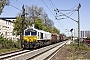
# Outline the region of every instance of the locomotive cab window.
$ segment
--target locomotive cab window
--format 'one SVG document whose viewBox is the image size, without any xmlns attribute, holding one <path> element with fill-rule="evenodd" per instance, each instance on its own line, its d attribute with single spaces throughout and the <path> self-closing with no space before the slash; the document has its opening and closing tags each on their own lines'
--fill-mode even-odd
<svg viewBox="0 0 90 60">
<path fill-rule="evenodd" d="M 40 39 L 43 39 L 43 33 L 41 33 L 41 35 Z"/>
<path fill-rule="evenodd" d="M 25 35 L 30 35 L 30 31 L 25 31 Z"/>
<path fill-rule="evenodd" d="M 32 31 L 31 34 L 32 35 L 36 36 L 37 35 L 37 31 Z"/>
</svg>

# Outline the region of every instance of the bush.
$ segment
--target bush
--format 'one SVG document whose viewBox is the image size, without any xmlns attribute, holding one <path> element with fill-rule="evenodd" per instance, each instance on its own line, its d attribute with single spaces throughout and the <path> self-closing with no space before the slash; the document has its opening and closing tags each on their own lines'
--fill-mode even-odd
<svg viewBox="0 0 90 60">
<path fill-rule="evenodd" d="M 19 49 L 21 48 L 21 40 L 18 39 L 17 43 L 16 41 L 15 43 L 15 47 Z"/>
<path fill-rule="evenodd" d="M 90 38 L 86 38 L 86 40 L 90 40 Z"/>
<path fill-rule="evenodd" d="M 17 42 L 13 42 L 12 40 L 7 40 L 9 39 L 3 38 L 1 35 L 0 38 L 0 49 L 4 49 L 15 48 L 21 48 L 21 43 L 19 39 Z"/>
</svg>

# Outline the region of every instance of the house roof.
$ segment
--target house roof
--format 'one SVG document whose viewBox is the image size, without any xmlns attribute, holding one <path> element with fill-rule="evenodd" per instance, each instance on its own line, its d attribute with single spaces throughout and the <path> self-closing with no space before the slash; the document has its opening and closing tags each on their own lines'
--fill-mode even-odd
<svg viewBox="0 0 90 60">
<path fill-rule="evenodd" d="M 16 19 L 16 17 L 0 17 L 1 20 L 8 21 L 13 23 L 13 20 L 10 19 Z"/>
</svg>

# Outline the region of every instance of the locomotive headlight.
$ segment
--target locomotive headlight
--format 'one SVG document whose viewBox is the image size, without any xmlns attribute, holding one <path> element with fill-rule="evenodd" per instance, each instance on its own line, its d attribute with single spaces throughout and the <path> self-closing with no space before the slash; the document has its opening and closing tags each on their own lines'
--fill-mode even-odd
<svg viewBox="0 0 90 60">
<path fill-rule="evenodd" d="M 34 38 L 34 41 L 36 41 L 36 38 Z"/>
<path fill-rule="evenodd" d="M 36 38 L 33 39 L 36 40 Z"/>
</svg>

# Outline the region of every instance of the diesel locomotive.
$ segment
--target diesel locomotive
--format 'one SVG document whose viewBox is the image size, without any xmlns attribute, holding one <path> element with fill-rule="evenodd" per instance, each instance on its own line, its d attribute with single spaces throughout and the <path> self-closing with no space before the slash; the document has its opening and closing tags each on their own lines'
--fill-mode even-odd
<svg viewBox="0 0 90 60">
<path fill-rule="evenodd" d="M 27 49 L 33 48 L 42 47 L 43 46 L 52 44 L 58 42 L 65 40 L 66 36 L 63 35 L 59 35 L 55 33 L 45 32 L 47 31 L 39 30 L 37 29 L 32 26 L 24 30 L 24 47 L 22 48 Z"/>
</svg>

